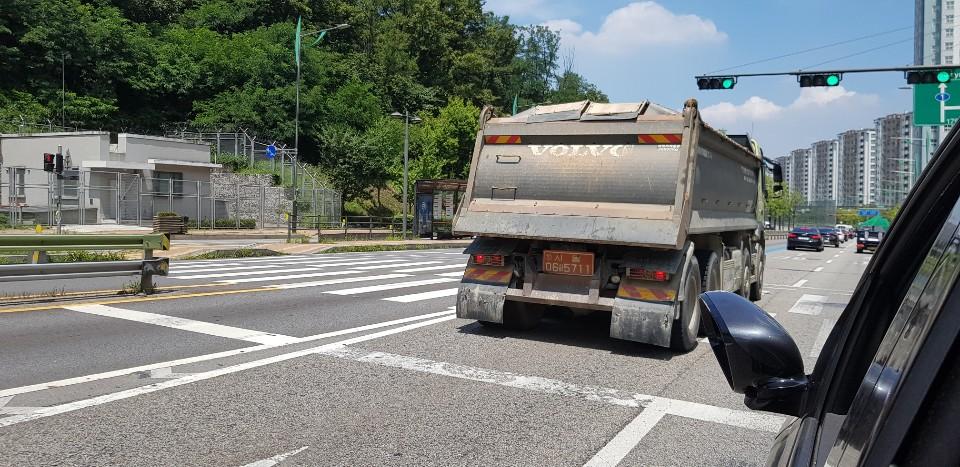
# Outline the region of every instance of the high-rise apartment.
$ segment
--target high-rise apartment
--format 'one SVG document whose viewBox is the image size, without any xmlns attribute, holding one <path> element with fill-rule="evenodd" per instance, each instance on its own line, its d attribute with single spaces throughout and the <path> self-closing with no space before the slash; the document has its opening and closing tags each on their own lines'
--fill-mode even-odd
<svg viewBox="0 0 960 467">
<path fill-rule="evenodd" d="M 822 140 L 812 144 L 810 149 L 811 179 L 811 195 L 807 198 L 811 201 L 829 201 L 837 199 L 838 149 L 838 140 Z"/>
<path fill-rule="evenodd" d="M 894 206 L 902 203 L 909 191 L 915 179 L 914 171 L 915 161 L 914 153 L 917 146 L 913 140 L 912 113 L 898 113 L 875 119 L 878 150 L 877 186 L 877 204 L 884 206 Z"/>
<path fill-rule="evenodd" d="M 812 190 L 811 164 L 810 149 L 796 149 L 790 152 L 790 167 L 789 171 L 791 175 L 789 181 L 789 187 L 792 192 L 799 194 L 804 201 L 809 201 Z"/>
<path fill-rule="evenodd" d="M 847 207 L 870 205 L 876 203 L 877 148 L 875 129 L 849 130 L 837 135 L 838 149 L 837 205 Z"/>
</svg>

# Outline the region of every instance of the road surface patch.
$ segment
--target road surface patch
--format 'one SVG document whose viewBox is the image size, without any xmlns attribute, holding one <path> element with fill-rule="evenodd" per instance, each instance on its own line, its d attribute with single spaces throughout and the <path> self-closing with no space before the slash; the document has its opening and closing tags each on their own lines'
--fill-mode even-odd
<svg viewBox="0 0 960 467">
<path fill-rule="evenodd" d="M 353 267 L 350 269 L 361 270 L 386 269 L 386 268 L 403 267 L 417 266 L 430 265 L 434 265 L 440 263 L 440 261 L 422 261 L 418 262 L 413 262 L 402 264 L 381 264 L 369 266 Z"/>
<path fill-rule="evenodd" d="M 272 276 L 250 277 L 238 279 L 225 279 L 217 280 L 218 283 L 229 285 L 236 284 L 258 282 L 280 281 L 293 279 L 310 278 L 356 274 L 362 273 L 364 271 L 357 271 L 345 270 L 343 271 L 329 271 L 295 274 L 285 274 L 277 276 Z M 274 271 L 277 272 L 286 272 L 284 271 Z"/>
<path fill-rule="evenodd" d="M 406 288 L 411 287 L 444 283 L 455 282 L 455 278 L 433 278 L 413 281 L 389 283 L 368 286 L 336 290 L 326 291 L 322 292 L 326 294 L 343 295 L 355 295 L 380 291 Z"/>
<path fill-rule="evenodd" d="M 837 321 L 830 319 L 824 319 L 812 346 L 809 356 L 814 358 L 818 357 L 830 334 Z"/>
<path fill-rule="evenodd" d="M 792 313 L 810 315 L 819 315 L 822 311 L 823 305 L 827 300 L 827 296 L 808 294 L 803 294 L 797 301 L 788 311 L 788 312 Z"/>
<path fill-rule="evenodd" d="M 397 270 L 396 272 L 406 273 L 409 272 L 420 272 L 440 270 L 448 269 L 463 268 L 466 266 L 462 263 L 458 263 L 456 264 L 444 265 L 436 266 L 422 267 L 405 269 Z"/>
<path fill-rule="evenodd" d="M 402 303 L 410 303 L 425 300 L 446 297 L 457 295 L 459 288 L 451 288 L 449 289 L 444 289 L 426 292 L 412 294 L 400 296 L 384 298 L 383 300 Z"/>
<path fill-rule="evenodd" d="M 282 462 L 290 457 L 300 453 L 309 448 L 309 446 L 305 446 L 298 449 L 270 457 L 270 458 L 257 461 L 247 464 L 241 467 L 272 467 Z"/>
<path fill-rule="evenodd" d="M 399 278 L 412 277 L 410 274 L 385 274 L 381 275 L 352 277 L 306 282 L 299 282 L 287 284 L 274 284 L 262 286 L 266 288 L 279 289 L 290 289 L 322 286 L 378 280 L 383 280 Z"/>
</svg>

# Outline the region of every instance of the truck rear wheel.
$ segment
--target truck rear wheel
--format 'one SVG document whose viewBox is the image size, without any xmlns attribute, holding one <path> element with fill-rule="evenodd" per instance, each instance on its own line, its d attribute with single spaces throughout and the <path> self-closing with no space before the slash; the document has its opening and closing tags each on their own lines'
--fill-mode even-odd
<svg viewBox="0 0 960 467">
<path fill-rule="evenodd" d="M 697 256 L 698 262 L 703 261 L 704 265 L 702 277 L 701 291 L 704 292 L 722 290 L 723 288 L 721 272 L 721 261 L 719 255 L 711 251 L 700 251 Z M 698 335 L 701 336 L 706 336 L 706 330 L 701 323 L 700 329 Z"/>
<path fill-rule="evenodd" d="M 700 326 L 700 309 L 698 297 L 701 291 L 701 275 L 698 261 L 695 255 L 691 260 L 685 281 L 685 292 L 684 301 L 677 303 L 681 310 L 678 319 L 672 324 L 671 349 L 683 352 L 687 352 L 696 347 L 698 333 Z"/>
<path fill-rule="evenodd" d="M 542 318 L 545 306 L 539 304 L 511 301 L 504 301 L 503 316 L 503 326 L 510 329 L 523 331 L 530 330 L 538 326 Z"/>
<path fill-rule="evenodd" d="M 757 280 L 750 285 L 750 294 L 749 298 L 753 301 L 759 301 L 762 297 L 763 280 L 763 276 L 765 264 L 765 259 L 761 259 L 756 269 Z"/>
</svg>

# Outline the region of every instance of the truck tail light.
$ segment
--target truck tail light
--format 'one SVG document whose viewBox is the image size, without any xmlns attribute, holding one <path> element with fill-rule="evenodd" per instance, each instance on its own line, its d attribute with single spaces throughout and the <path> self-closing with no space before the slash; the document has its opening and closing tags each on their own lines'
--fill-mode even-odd
<svg viewBox="0 0 960 467">
<path fill-rule="evenodd" d="M 857 243 L 856 246 L 858 249 L 862 249 L 866 246 L 862 243 Z"/>
<path fill-rule="evenodd" d="M 788 236 L 788 238 L 797 238 L 797 234 L 795 233 L 789 233 Z"/>
<path fill-rule="evenodd" d="M 504 266 L 504 259 L 503 255 L 474 254 L 476 255 L 472 255 L 472 260 L 473 264 L 477 265 L 496 266 Z"/>
<path fill-rule="evenodd" d="M 668 281 L 670 276 L 666 271 L 652 270 L 647 270 L 640 268 L 627 268 L 627 277 L 631 279 L 661 281 Z"/>
</svg>

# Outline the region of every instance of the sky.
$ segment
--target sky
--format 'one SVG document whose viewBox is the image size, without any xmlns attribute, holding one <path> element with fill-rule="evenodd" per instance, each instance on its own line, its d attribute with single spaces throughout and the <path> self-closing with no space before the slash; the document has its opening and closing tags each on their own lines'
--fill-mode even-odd
<svg viewBox="0 0 960 467">
<path fill-rule="evenodd" d="M 751 132 L 764 148 L 765 155 L 777 157 L 820 140 L 833 138 L 847 129 L 872 128 L 875 117 L 912 110 L 912 95 L 901 72 L 845 74 L 840 86 L 832 88 L 800 88 L 794 76 L 741 78 L 733 90 L 698 91 L 695 74 L 769 72 L 910 65 L 913 61 L 913 1 L 905 0 L 725 0 L 668 0 L 646 1 L 612 0 L 486 0 L 485 9 L 509 17 L 514 24 L 543 24 L 561 34 L 561 57 L 573 57 L 573 69 L 601 88 L 614 103 L 650 100 L 678 110 L 687 98 L 696 98 L 706 122 L 731 133 Z M 794 55 L 745 66 L 738 66 L 787 54 Z"/>
</svg>

